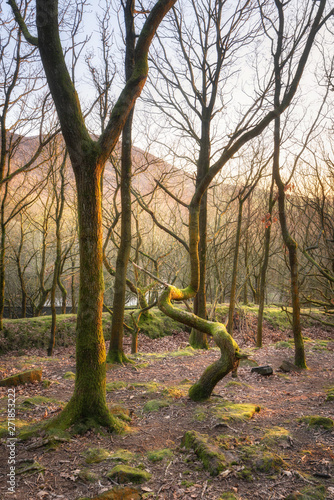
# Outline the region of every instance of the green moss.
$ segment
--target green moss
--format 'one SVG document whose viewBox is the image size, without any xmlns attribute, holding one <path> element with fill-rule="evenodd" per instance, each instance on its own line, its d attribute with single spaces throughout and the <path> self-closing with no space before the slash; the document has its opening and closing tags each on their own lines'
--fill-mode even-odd
<svg viewBox="0 0 334 500">
<path fill-rule="evenodd" d="M 29 423 L 23 420 L 17 419 L 15 419 L 15 427 L 16 437 L 20 437 L 21 440 L 21 438 L 23 430 L 26 430 L 31 428 L 33 423 L 29 422 Z M 0 438 L 6 437 L 10 437 L 8 435 L 8 423 L 7 419 L 4 421 L 0 421 Z"/>
<path fill-rule="evenodd" d="M 315 487 L 313 486 L 309 486 L 305 487 L 300 491 L 296 491 L 291 494 L 290 494 L 283 500 L 325 500 L 326 496 L 326 490 L 324 486 L 320 485 Z"/>
<path fill-rule="evenodd" d="M 110 459 L 121 462 L 126 463 L 133 460 L 135 458 L 135 454 L 125 449 L 119 449 L 114 452 L 110 453 Z"/>
<path fill-rule="evenodd" d="M 230 492 L 224 492 L 219 498 L 219 500 L 238 500 L 238 497 L 235 496 L 234 493 Z"/>
<path fill-rule="evenodd" d="M 19 463 L 15 471 L 17 475 L 30 475 L 43 472 L 46 468 L 37 462 L 38 461 L 32 460 L 24 460 L 26 461 Z"/>
<path fill-rule="evenodd" d="M 186 487 L 184 488 L 189 488 L 193 486 L 195 483 L 191 481 L 184 480 L 182 481 L 181 482 L 181 486 Z"/>
<path fill-rule="evenodd" d="M 305 416 L 300 419 L 300 421 L 306 422 L 310 427 L 321 427 L 327 430 L 331 430 L 334 426 L 334 422 L 331 418 L 320 416 Z"/>
<path fill-rule="evenodd" d="M 63 379 L 70 380 L 75 380 L 75 373 L 74 373 L 70 371 L 66 372 L 63 376 Z"/>
<path fill-rule="evenodd" d="M 166 400 L 152 399 L 145 404 L 143 408 L 143 412 L 152 412 L 157 411 L 161 408 L 170 406 L 170 402 Z"/>
<path fill-rule="evenodd" d="M 206 420 L 207 418 L 207 412 L 199 408 L 196 408 L 193 415 L 193 420 L 195 421 L 202 422 Z"/>
<path fill-rule="evenodd" d="M 245 467 L 243 469 L 238 472 L 237 473 L 237 477 L 248 482 L 252 482 L 254 479 L 252 472 L 249 468 Z"/>
<path fill-rule="evenodd" d="M 195 431 L 187 431 L 184 435 L 182 439 L 182 445 L 189 449 L 193 449 L 193 450 L 203 464 L 204 468 L 209 471 L 212 476 L 217 476 L 226 466 L 226 462 L 225 457 L 220 451 L 218 447 L 210 443 L 207 435 L 201 434 Z"/>
<path fill-rule="evenodd" d="M 84 481 L 94 483 L 92 482 L 97 482 L 99 479 L 99 475 L 93 472 L 89 470 L 91 469 L 82 469 L 78 474 L 78 478 Z"/>
<path fill-rule="evenodd" d="M 110 392 L 122 389 L 127 387 L 128 385 L 129 384 L 123 381 L 114 381 L 106 384 L 106 391 L 109 392 Z"/>
<path fill-rule="evenodd" d="M 291 350 L 292 346 L 288 341 L 280 341 L 276 343 L 275 346 L 276 349 L 290 348 Z"/>
<path fill-rule="evenodd" d="M 187 389 L 183 387 L 184 388 L 180 388 L 176 386 L 169 386 L 171 387 L 166 387 L 163 391 L 163 395 L 165 395 L 174 398 L 172 399 L 177 399 L 182 397 L 186 395 L 187 393 Z"/>
<path fill-rule="evenodd" d="M 131 420 L 130 413 L 128 409 L 121 405 L 116 404 L 112 404 L 108 406 L 108 407 L 111 414 L 112 415 L 125 422 L 131 422 Z"/>
<path fill-rule="evenodd" d="M 262 472 L 267 473 L 273 472 L 281 470 L 284 465 L 284 462 L 282 458 L 278 455 L 274 454 L 270 452 L 264 452 L 261 456 L 256 459 L 254 468 L 258 471 Z"/>
<path fill-rule="evenodd" d="M 141 469 L 132 467 L 125 465 L 118 465 L 109 471 L 106 475 L 110 479 L 116 480 L 120 483 L 126 483 L 130 482 L 137 483 L 142 483 L 147 481 L 151 478 L 151 474 Z"/>
<path fill-rule="evenodd" d="M 263 442 L 268 445 L 271 446 L 278 443 L 282 441 L 287 441 L 291 435 L 289 431 L 288 430 L 281 427 L 273 427 L 267 430 L 266 430 L 265 434 L 262 439 Z"/>
<path fill-rule="evenodd" d="M 326 401 L 333 401 L 334 399 L 334 386 L 330 387 L 326 390 Z"/>
<path fill-rule="evenodd" d="M 132 487 L 127 487 L 117 486 L 107 491 L 98 496 L 93 497 L 82 497 L 76 500 L 139 500 L 144 497 L 140 494 L 136 488 Z"/>
<path fill-rule="evenodd" d="M 63 407 L 65 403 L 57 400 L 56 399 L 44 396 L 33 396 L 23 400 L 19 405 L 19 409 L 23 410 L 27 410 L 32 409 L 37 406 L 53 406 L 51 405 L 59 406 Z"/>
<path fill-rule="evenodd" d="M 144 315 L 141 316 L 139 324 L 140 332 L 146 335 L 152 339 L 163 337 L 167 335 L 170 335 L 174 332 L 179 332 L 183 330 L 184 326 L 178 322 L 170 318 L 157 309 L 155 308 L 150 311 L 150 315 L 145 317 Z"/>
<path fill-rule="evenodd" d="M 229 402 L 224 402 L 211 407 L 211 411 L 217 419 L 218 418 L 220 421 L 225 422 L 231 420 L 246 420 L 252 418 L 254 414 L 260 411 L 260 407 L 255 405 L 246 403 L 242 404 L 231 403 Z"/>
<path fill-rule="evenodd" d="M 86 463 L 91 464 L 95 463 L 99 463 L 109 458 L 110 454 L 111 453 L 107 450 L 102 448 L 90 448 L 84 452 L 84 455 Z"/>
<path fill-rule="evenodd" d="M 169 353 L 171 357 L 177 357 L 190 356 L 194 356 L 196 352 L 191 346 L 188 346 L 188 347 Z"/>
<path fill-rule="evenodd" d="M 106 362 L 111 365 L 116 364 L 122 364 L 133 363 L 133 361 L 125 355 L 126 354 L 122 351 L 116 350 L 118 351 L 109 351 L 107 355 Z"/>
<path fill-rule="evenodd" d="M 147 455 L 148 459 L 152 462 L 158 462 L 163 460 L 166 458 L 171 458 L 173 457 L 173 453 L 170 449 L 166 448 L 158 450 L 156 450 L 148 452 Z"/>
<path fill-rule="evenodd" d="M 144 389 L 148 392 L 155 392 L 158 390 L 159 386 L 157 383 L 153 382 L 139 382 L 135 383 L 132 383 L 128 385 L 129 390 L 138 389 Z"/>
<path fill-rule="evenodd" d="M 48 388 L 52 383 L 50 380 L 46 379 L 45 378 L 42 382 L 42 384 L 44 388 Z"/>
</svg>

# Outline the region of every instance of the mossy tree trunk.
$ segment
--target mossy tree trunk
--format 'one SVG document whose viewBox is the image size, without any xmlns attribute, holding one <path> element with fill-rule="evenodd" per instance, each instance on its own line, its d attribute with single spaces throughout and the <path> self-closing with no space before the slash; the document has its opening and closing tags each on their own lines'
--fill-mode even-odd
<svg viewBox="0 0 334 500">
<path fill-rule="evenodd" d="M 56 334 L 56 325 L 57 321 L 56 302 L 55 304 L 57 284 L 59 283 L 61 271 L 62 250 L 61 233 L 61 225 L 65 201 L 65 174 L 64 174 L 67 155 L 65 152 L 60 168 L 60 177 L 61 181 L 60 186 L 60 192 L 58 193 L 56 165 L 54 165 L 53 178 L 53 187 L 56 201 L 55 210 L 56 234 L 56 256 L 54 266 L 54 272 L 50 296 L 51 308 L 51 314 L 52 318 L 49 343 L 47 355 L 52 357 L 55 344 Z"/>
<path fill-rule="evenodd" d="M 202 197 L 200 204 L 199 223 L 199 265 L 200 275 L 199 288 L 194 300 L 194 314 L 206 320 L 207 316 L 206 295 L 206 271 L 207 249 L 207 192 L 205 192 Z M 211 145 L 210 144 L 210 126 L 213 103 L 208 106 L 206 104 L 206 97 L 204 93 L 202 109 L 201 134 L 200 149 L 197 165 L 196 185 L 198 186 L 209 170 Z M 192 347 L 200 349 L 208 349 L 208 342 L 206 333 L 193 328 L 191 332 L 189 342 Z M 204 80 L 203 89 L 205 84 Z"/>
<path fill-rule="evenodd" d="M 236 296 L 237 278 L 238 272 L 238 264 L 240 245 L 241 234 L 242 218 L 243 206 L 244 200 L 240 194 L 238 198 L 238 213 L 236 235 L 233 262 L 232 276 L 231 285 L 230 298 L 228 318 L 227 329 L 229 334 L 233 336 L 233 328 L 234 316 L 236 301 L 237 297 Z"/>
<path fill-rule="evenodd" d="M 58 2 L 54 0 L 46 3 L 42 0 L 36 0 L 37 38 L 30 35 L 14 0 L 9 0 L 15 17 L 28 43 L 38 46 L 50 91 L 56 107 L 63 135 L 70 157 L 76 181 L 78 204 L 80 271 L 79 301 L 77 319 L 76 364 L 77 368 L 74 393 L 70 401 L 61 414 L 49 425 L 57 425 L 65 428 L 74 423 L 82 423 L 92 425 L 96 423 L 113 428 L 117 427 L 117 421 L 109 412 L 106 403 L 106 354 L 102 328 L 103 288 L 103 266 L 101 204 L 101 177 L 105 164 L 115 147 L 129 115 L 146 82 L 148 70 L 148 51 L 159 24 L 177 0 L 159 0 L 152 8 L 137 39 L 134 70 L 114 106 L 107 124 L 98 141 L 92 140 L 86 127 L 77 94 L 66 65 L 60 39 L 58 21 Z"/>
<path fill-rule="evenodd" d="M 295 349 L 295 365 L 301 368 L 306 368 L 305 352 L 303 339 L 301 331 L 298 269 L 297 243 L 292 237 L 288 227 L 285 206 L 285 191 L 286 187 L 281 179 L 280 170 L 280 156 L 281 134 L 280 114 L 274 119 L 274 145 L 273 168 L 273 174 L 278 191 L 278 197 L 279 219 L 284 242 L 288 250 L 289 256 L 291 283 L 291 295 L 293 314 L 293 330 Z M 280 96 L 282 88 L 282 68 L 285 62 L 281 60 L 284 37 L 284 19 L 283 4 L 277 1 L 276 5 L 278 10 L 279 20 L 277 47 L 274 56 L 275 87 L 274 102 L 275 109 L 278 109 L 280 105 Z"/>
<path fill-rule="evenodd" d="M 209 187 L 213 179 L 233 156 L 248 142 L 262 133 L 271 122 L 288 108 L 296 92 L 316 35 L 320 26 L 324 24 L 323 19 L 323 14 L 326 3 L 324 0 L 319 2 L 318 8 L 312 21 L 307 20 L 308 34 L 304 42 L 304 46 L 300 54 L 294 75 L 289 80 L 289 85 L 280 104 L 264 115 L 253 127 L 249 127 L 245 132 L 237 131 L 235 135 L 230 136 L 229 142 L 218 159 L 209 169 L 207 173 L 197 186 L 189 207 L 189 245 L 190 267 L 190 284 L 184 289 L 179 289 L 171 285 L 166 288 L 159 298 L 158 306 L 165 314 L 182 323 L 197 329 L 213 337 L 221 350 L 221 358 L 208 368 L 197 383 L 192 386 L 189 393 L 190 397 L 195 400 L 201 400 L 209 397 L 215 384 L 228 373 L 237 367 L 240 356 L 238 346 L 222 324 L 214 323 L 198 317 L 194 314 L 182 310 L 175 307 L 171 302 L 186 300 L 195 296 L 199 287 L 199 257 L 198 253 L 199 233 L 199 214 L 201 199 L 203 195 Z M 289 57 L 296 53 L 295 49 L 289 52 Z M 284 6 L 277 0 L 276 5 Z"/>
<path fill-rule="evenodd" d="M 273 192 L 274 180 L 273 178 L 271 185 L 269 197 L 268 215 L 265 220 L 265 229 L 264 248 L 263 259 L 261 267 L 260 276 L 259 299 L 259 304 L 257 326 L 257 334 L 256 347 L 262 347 L 263 335 L 263 318 L 265 299 L 266 279 L 268 266 L 269 262 L 270 244 L 271 233 L 272 219 L 272 215 L 273 207 L 275 202 L 273 199 Z"/>
<path fill-rule="evenodd" d="M 121 363 L 128 360 L 123 351 L 124 318 L 127 270 L 131 247 L 131 219 L 132 213 L 131 190 L 132 164 L 132 127 L 134 107 L 130 113 L 124 126 L 122 134 L 121 165 L 121 225 L 120 244 L 117 256 L 115 274 L 114 293 L 113 310 L 110 345 L 108 355 L 108 362 L 114 363 L 115 362 Z M 135 35 L 134 16 L 135 0 L 128 0 L 123 5 L 126 35 L 125 72 L 127 82 L 131 78 L 134 68 Z"/>
</svg>

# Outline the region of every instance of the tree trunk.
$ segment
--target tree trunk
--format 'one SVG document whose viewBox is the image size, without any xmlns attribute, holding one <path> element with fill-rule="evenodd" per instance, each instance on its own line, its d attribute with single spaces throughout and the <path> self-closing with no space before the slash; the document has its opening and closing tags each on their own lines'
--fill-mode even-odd
<svg viewBox="0 0 334 500">
<path fill-rule="evenodd" d="M 207 319 L 206 294 L 206 269 L 207 247 L 207 192 L 205 192 L 201 199 L 199 217 L 199 244 L 198 248 L 200 279 L 198 292 L 194 299 L 194 314 L 203 319 Z M 210 128 L 211 110 L 203 103 L 202 107 L 201 138 L 199 156 L 197 164 L 196 187 L 200 184 L 202 180 L 209 170 L 210 162 L 210 152 L 211 148 L 210 139 Z M 208 349 L 208 342 L 206 333 L 193 328 L 190 337 L 189 342 L 192 347 L 199 349 Z"/>
<path fill-rule="evenodd" d="M 78 165 L 77 169 L 74 165 L 78 197 L 79 239 L 80 265 L 80 276 L 79 299 L 76 330 L 76 375 L 74 392 L 72 398 L 59 417 L 60 423 L 65 428 L 75 422 L 89 426 L 100 425 L 118 429 L 120 425 L 118 420 L 113 417 L 108 410 L 106 402 L 106 355 L 102 324 L 102 313 L 104 284 L 103 280 L 101 194 L 101 178 L 99 166 Z"/>
<path fill-rule="evenodd" d="M 267 270 L 269 262 L 270 242 L 271 234 L 272 216 L 272 212 L 274 204 L 273 197 L 273 192 L 274 178 L 271 185 L 269 198 L 269 202 L 268 213 L 270 216 L 269 220 L 265 222 L 266 224 L 265 231 L 264 254 L 261 270 L 260 278 L 259 299 L 258 321 L 257 324 L 257 336 L 256 347 L 262 347 L 262 343 L 263 323 L 263 316 L 265 300 L 265 296 L 266 280 Z"/>
<path fill-rule="evenodd" d="M 239 205 L 237 225 L 235 247 L 233 263 L 232 280 L 231 284 L 230 301 L 228 319 L 227 329 L 230 335 L 233 336 L 233 324 L 234 314 L 236 302 L 236 288 L 237 284 L 238 264 L 240 244 L 241 232 L 242 219 L 243 203 L 243 199 L 240 195 L 239 200 Z"/>
<path fill-rule="evenodd" d="M 121 363 L 128 360 L 123 351 L 124 319 L 125 300 L 127 269 L 131 248 L 131 217 L 132 213 L 131 196 L 132 154 L 132 127 L 134 108 L 132 108 L 124 126 L 122 134 L 121 184 L 121 239 L 116 262 L 116 266 L 114 290 L 113 315 L 112 320 L 110 345 L 108 355 L 108 362 L 114 363 L 115 362 Z M 126 78 L 127 82 L 131 78 L 134 67 L 135 33 L 134 26 L 134 0 L 127 0 L 124 11 L 126 30 L 126 45 L 125 66 Z"/>
</svg>

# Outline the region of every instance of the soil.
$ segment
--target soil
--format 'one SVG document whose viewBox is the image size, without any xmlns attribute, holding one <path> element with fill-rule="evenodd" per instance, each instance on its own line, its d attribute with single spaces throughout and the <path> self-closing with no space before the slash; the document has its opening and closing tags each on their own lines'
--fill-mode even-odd
<svg viewBox="0 0 334 500">
<path fill-rule="evenodd" d="M 153 475 L 149 481 L 137 487 L 143 498 L 170 499 L 218 499 L 226 492 L 233 493 L 240 500 L 265 499 L 282 499 L 297 491 L 322 491 L 319 496 L 294 497 L 334 499 L 334 431 L 308 425 L 301 417 L 315 415 L 334 418 L 334 401 L 326 401 L 326 389 L 334 385 L 334 348 L 333 333 L 319 328 L 305 329 L 308 371 L 284 373 L 279 368 L 284 359 L 293 360 L 293 348 L 276 346 L 278 341 L 289 340 L 289 332 L 275 331 L 267 327 L 264 333 L 264 348 L 255 350 L 252 330 L 240 331 L 235 336 L 239 346 L 250 353 L 250 357 L 259 364 L 272 366 L 274 373 L 269 376 L 262 376 L 251 372 L 251 366 L 239 366 L 237 379 L 228 376 L 216 386 L 213 397 L 205 403 L 196 403 L 187 398 L 187 380 L 195 382 L 205 368 L 219 356 L 219 351 L 213 348 L 207 351 L 184 351 L 189 355 L 173 356 L 169 354 L 188 346 L 188 336 L 186 332 L 154 340 L 139 335 L 139 350 L 142 354 L 134 364 L 110 367 L 107 373 L 107 382 L 123 381 L 129 384 L 106 394 L 109 403 L 120 403 L 128 409 L 132 419 L 129 432 L 123 435 L 90 432 L 73 436 L 69 442 L 59 442 L 56 447 L 40 446 L 40 438 L 36 437 L 24 442 L 17 441 L 15 451 L 16 468 L 28 460 L 38 462 L 45 471 L 32 470 L 28 473 L 17 475 L 15 493 L 8 492 L 7 475 L 9 471 L 7 437 L 2 438 L 0 462 L 0 497 L 23 500 L 52 499 L 74 500 L 83 497 L 92 498 L 112 488 L 117 482 L 107 478 L 106 474 L 116 463 L 110 458 L 97 463 L 87 464 L 85 454 L 88 448 L 104 448 L 111 452 L 123 448 L 136 454 L 130 465 L 140 466 Z M 26 421 L 46 419 L 57 413 L 62 406 L 58 401 L 67 402 L 73 391 L 74 380 L 62 378 L 67 371 L 75 372 L 75 348 L 58 348 L 52 358 L 47 358 L 44 350 L 32 349 L 21 355 L 11 353 L 0 357 L 0 376 L 4 377 L 34 367 L 43 368 L 43 378 L 52 381 L 50 387 L 44 387 L 42 382 L 16 387 L 16 419 Z M 204 468 L 203 464 L 191 449 L 185 449 L 181 442 L 185 432 L 193 429 L 220 444 L 224 434 L 228 446 L 220 451 L 225 454 L 228 464 L 223 472 L 213 478 Z M 221 421 L 209 410 L 225 401 L 236 403 L 249 403 L 260 406 L 261 410 L 250 419 Z M 283 459 L 282 466 L 264 471 L 255 466 L 254 458 L 245 460 L 247 445 L 260 453 L 271 452 Z M 264 440 L 264 436 L 273 427 L 284 428 L 289 434 L 289 438 L 270 442 Z M 170 403 L 156 411 L 144 412 L 144 404 L 153 399 L 166 400 Z M 22 406 L 23 400 L 37 395 L 56 399 L 28 407 Z M 157 462 L 149 459 L 147 452 L 167 448 L 173 453 Z M 0 418 L 6 419 L 8 388 L 1 388 Z M 99 479 L 92 483 L 81 478 L 78 472 L 86 468 L 98 475 Z M 155 382 L 158 386 L 132 385 L 140 382 L 145 383 Z M 130 349 L 130 339 L 126 338 L 126 351 Z M 160 357 L 150 356 L 144 353 L 160 353 Z M 178 387 L 168 395 L 168 388 Z"/>
</svg>

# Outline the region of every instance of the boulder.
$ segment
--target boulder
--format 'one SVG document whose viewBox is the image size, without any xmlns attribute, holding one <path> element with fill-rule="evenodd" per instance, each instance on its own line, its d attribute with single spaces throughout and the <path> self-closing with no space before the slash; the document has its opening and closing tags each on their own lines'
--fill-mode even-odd
<svg viewBox="0 0 334 500">
<path fill-rule="evenodd" d="M 35 381 L 40 382 L 42 378 L 42 369 L 32 369 L 34 370 L 29 370 L 24 372 L 18 373 L 7 378 L 1 380 L 0 382 L 0 386 L 4 387 L 4 386 L 8 387 L 21 385 L 23 384 L 35 382 Z"/>
</svg>

